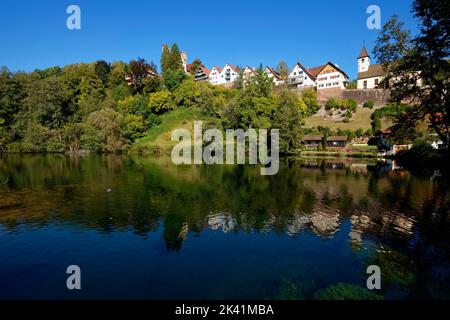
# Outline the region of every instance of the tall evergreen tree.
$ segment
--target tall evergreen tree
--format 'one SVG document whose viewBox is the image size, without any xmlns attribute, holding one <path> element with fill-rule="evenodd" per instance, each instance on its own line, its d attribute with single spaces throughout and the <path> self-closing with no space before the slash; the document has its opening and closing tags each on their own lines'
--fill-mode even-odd
<svg viewBox="0 0 450 320">
<path fill-rule="evenodd" d="M 169 69 L 171 54 L 169 46 L 166 44 L 163 45 L 163 46 L 161 58 L 161 70 L 163 74 Z"/>
<path fill-rule="evenodd" d="M 172 70 L 182 70 L 183 66 L 183 63 L 181 58 L 181 54 L 179 49 L 176 43 L 174 43 L 171 48 L 170 51 L 170 59 L 169 68 Z"/>
</svg>

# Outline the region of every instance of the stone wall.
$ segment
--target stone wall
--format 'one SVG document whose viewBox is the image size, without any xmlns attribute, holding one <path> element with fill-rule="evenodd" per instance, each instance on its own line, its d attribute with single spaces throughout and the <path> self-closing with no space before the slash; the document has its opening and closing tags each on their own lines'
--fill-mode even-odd
<svg viewBox="0 0 450 320">
<path fill-rule="evenodd" d="M 319 104 L 324 104 L 327 100 L 331 98 L 340 99 L 352 99 L 356 101 L 360 105 L 364 104 L 367 100 L 373 100 L 376 106 L 382 106 L 389 102 L 390 94 L 389 90 L 377 89 L 363 89 L 365 90 L 357 89 L 350 89 L 342 90 L 338 88 L 332 88 L 319 90 L 317 95 Z"/>
</svg>

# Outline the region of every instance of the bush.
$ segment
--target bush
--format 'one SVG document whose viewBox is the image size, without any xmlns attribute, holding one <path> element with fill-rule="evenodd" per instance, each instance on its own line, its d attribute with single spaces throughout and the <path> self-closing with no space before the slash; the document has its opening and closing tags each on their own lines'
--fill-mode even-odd
<svg viewBox="0 0 450 320">
<path fill-rule="evenodd" d="M 373 109 L 375 104 L 373 100 L 368 100 L 364 103 L 363 107 L 366 108 L 368 108 Z"/>
<path fill-rule="evenodd" d="M 328 110 L 335 109 L 339 108 L 339 104 L 338 103 L 335 99 L 332 98 L 328 100 L 325 105 L 325 109 Z"/>
<path fill-rule="evenodd" d="M 347 110 L 348 110 L 352 112 L 356 112 L 357 108 L 358 105 L 356 101 L 352 99 L 346 99 L 342 101 L 342 105 L 346 111 Z"/>
<path fill-rule="evenodd" d="M 361 137 L 364 135 L 364 132 L 362 128 L 360 128 L 356 130 L 355 133 L 356 137 L 360 138 Z"/>
<path fill-rule="evenodd" d="M 161 92 L 157 92 L 150 94 L 149 99 L 149 106 L 152 111 L 158 114 L 160 114 L 173 109 L 175 108 L 175 103 L 174 105 L 172 94 L 168 91 L 159 91 Z"/>
</svg>

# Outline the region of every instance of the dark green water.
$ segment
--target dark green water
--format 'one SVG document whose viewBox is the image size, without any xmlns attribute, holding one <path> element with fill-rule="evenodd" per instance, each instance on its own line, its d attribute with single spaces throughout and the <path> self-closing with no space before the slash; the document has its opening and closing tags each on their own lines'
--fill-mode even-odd
<svg viewBox="0 0 450 320">
<path fill-rule="evenodd" d="M 416 176 L 406 171 L 359 160 L 326 161 L 314 159 L 282 162 L 277 176 L 260 176 L 258 166 L 173 166 L 170 159 L 111 155 L 76 157 L 48 155 L 44 156 L 3 156 L 0 161 L 0 299 L 144 298 L 149 299 L 311 299 L 366 298 L 405 299 L 421 298 L 450 299 L 450 230 L 448 219 L 450 192 L 445 182 L 437 176 Z M 69 291 L 66 287 L 66 267 L 73 264 L 80 265 L 82 272 L 82 291 Z M 382 270 L 382 289 L 375 293 L 366 289 L 366 267 L 377 264 Z"/>
</svg>

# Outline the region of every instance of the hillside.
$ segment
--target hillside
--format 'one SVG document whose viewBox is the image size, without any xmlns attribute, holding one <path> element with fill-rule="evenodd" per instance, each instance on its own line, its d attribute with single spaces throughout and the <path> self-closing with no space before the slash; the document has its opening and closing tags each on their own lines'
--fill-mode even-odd
<svg viewBox="0 0 450 320">
<path fill-rule="evenodd" d="M 149 129 L 144 137 L 136 140 L 130 150 L 132 152 L 157 153 L 165 154 L 169 153 L 173 146 L 177 144 L 177 142 L 172 142 L 171 137 L 172 131 L 176 129 L 188 129 L 192 134 L 193 130 L 194 121 L 203 121 L 203 125 L 204 127 L 212 123 L 217 124 L 220 128 L 219 119 L 208 118 L 201 114 L 198 110 L 190 108 L 185 109 L 183 108 L 179 108 L 160 116 L 160 124 L 156 125 Z"/>
<path fill-rule="evenodd" d="M 375 110 L 375 109 L 364 108 L 358 107 L 356 111 L 348 123 L 346 123 L 341 119 L 336 119 L 329 116 L 322 116 L 322 114 L 316 114 L 306 119 L 305 120 L 305 128 L 319 127 L 317 126 L 327 127 L 333 130 L 341 129 L 342 130 L 350 130 L 354 131 L 361 128 L 365 131 L 372 127 L 371 122 L 371 116 Z M 382 122 L 382 129 L 389 127 L 391 125 L 388 119 L 383 118 L 381 122 Z"/>
</svg>

